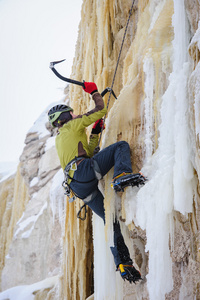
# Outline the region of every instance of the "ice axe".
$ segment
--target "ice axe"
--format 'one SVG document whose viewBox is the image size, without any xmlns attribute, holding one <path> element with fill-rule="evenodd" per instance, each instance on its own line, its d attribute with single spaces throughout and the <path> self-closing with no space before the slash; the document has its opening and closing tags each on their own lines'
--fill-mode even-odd
<svg viewBox="0 0 200 300">
<path fill-rule="evenodd" d="M 49 66 L 50 68 L 54 73 L 57 77 L 64 81 L 74 84 L 81 86 L 84 88 L 85 88 L 84 81 L 82 82 L 68 78 L 63 76 L 56 70 L 54 66 L 57 64 L 62 62 L 66 60 L 64 59 L 59 61 L 50 62 L 50 66 Z M 114 96 L 116 100 L 117 98 L 114 92 L 111 88 L 107 87 L 101 94 L 102 98 L 107 92 L 111 92 L 113 96 Z"/>
<path fill-rule="evenodd" d="M 50 66 L 49 66 L 50 68 L 54 73 L 57 77 L 64 81 L 74 84 L 82 86 L 84 88 L 85 88 L 84 81 L 82 82 L 78 81 L 68 78 L 65 77 L 58 73 L 59 72 L 55 69 L 54 65 L 55 65 L 64 61 L 66 60 L 65 59 L 58 61 L 50 62 Z"/>
</svg>

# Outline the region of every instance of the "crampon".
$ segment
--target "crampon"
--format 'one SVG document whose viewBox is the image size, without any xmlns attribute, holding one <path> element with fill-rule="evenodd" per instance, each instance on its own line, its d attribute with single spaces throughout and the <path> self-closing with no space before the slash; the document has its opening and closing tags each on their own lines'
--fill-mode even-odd
<svg viewBox="0 0 200 300">
<path fill-rule="evenodd" d="M 123 279 L 128 281 L 131 283 L 135 283 L 141 280 L 142 280 L 140 272 L 136 270 L 134 266 L 132 265 L 120 264 L 118 268 L 118 271 L 120 271 L 120 274 Z"/>
<path fill-rule="evenodd" d="M 144 174 L 140 173 L 132 174 L 128 174 L 124 173 L 124 175 L 122 174 L 116 177 L 111 184 L 111 187 L 117 192 L 124 191 L 124 188 L 128 186 L 135 186 L 139 187 L 139 185 L 144 185 L 147 180 L 147 178 L 142 175 Z"/>
</svg>

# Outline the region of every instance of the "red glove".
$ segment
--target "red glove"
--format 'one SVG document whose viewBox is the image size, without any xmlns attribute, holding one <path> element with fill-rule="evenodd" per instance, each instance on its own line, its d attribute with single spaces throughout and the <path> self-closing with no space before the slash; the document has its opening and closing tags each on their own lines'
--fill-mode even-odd
<svg viewBox="0 0 200 300">
<path fill-rule="evenodd" d="M 98 91 L 96 84 L 92 82 L 84 82 L 85 88 L 83 88 L 84 91 L 91 94 L 92 96 L 93 93 Z"/>
<path fill-rule="evenodd" d="M 103 119 L 100 119 L 96 121 L 93 126 L 92 131 L 91 133 L 94 134 L 98 134 L 101 132 L 102 126 L 104 130 L 105 128 L 104 124 Z"/>
</svg>

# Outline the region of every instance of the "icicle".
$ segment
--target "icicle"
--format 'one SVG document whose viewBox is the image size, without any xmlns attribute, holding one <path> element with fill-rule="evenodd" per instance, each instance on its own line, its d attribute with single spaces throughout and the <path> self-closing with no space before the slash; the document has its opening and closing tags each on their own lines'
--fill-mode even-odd
<svg viewBox="0 0 200 300">
<path fill-rule="evenodd" d="M 174 94 L 175 116 L 173 133 L 174 131 L 175 155 L 175 162 L 173 171 L 174 185 L 174 208 L 183 214 L 192 211 L 193 191 L 192 181 L 193 175 L 193 169 L 190 158 L 192 153 L 190 137 L 189 116 L 188 91 L 188 77 L 189 71 L 188 54 L 188 49 L 189 41 L 187 20 L 185 10 L 184 1 L 174 1 L 174 14 L 172 19 L 172 23 L 174 27 L 174 37 L 173 46 L 174 50 L 173 71 L 170 81 L 174 83 Z"/>
<path fill-rule="evenodd" d="M 144 107 L 145 113 L 144 111 L 145 121 L 145 151 L 146 149 L 145 161 L 149 161 L 148 160 L 151 156 L 153 152 L 153 121 L 154 123 L 153 116 L 153 100 L 154 80 L 154 70 L 153 61 L 151 57 L 147 57 L 144 59 L 144 63 L 143 67 L 145 75 L 145 92 Z"/>
<path fill-rule="evenodd" d="M 51 187 L 50 192 L 50 203 L 53 215 L 53 222 L 55 221 L 55 217 L 58 212 L 59 220 L 60 224 L 62 224 L 63 215 L 65 202 L 64 190 L 62 186 L 62 183 L 64 179 L 62 169 L 60 169 L 55 175 L 53 178 Z"/>
</svg>

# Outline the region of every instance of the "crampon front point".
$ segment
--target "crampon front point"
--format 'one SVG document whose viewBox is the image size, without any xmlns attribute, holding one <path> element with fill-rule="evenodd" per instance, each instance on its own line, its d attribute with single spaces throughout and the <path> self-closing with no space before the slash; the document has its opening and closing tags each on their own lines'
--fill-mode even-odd
<svg viewBox="0 0 200 300">
<path fill-rule="evenodd" d="M 118 271 L 120 271 L 120 274 L 123 279 L 129 281 L 131 284 L 132 282 L 135 283 L 139 281 L 144 279 L 141 278 L 141 275 L 139 271 L 135 269 L 136 268 L 132 265 L 120 264 L 118 268 Z"/>
<path fill-rule="evenodd" d="M 128 186 L 135 186 L 139 187 L 139 185 L 144 185 L 147 180 L 147 178 L 142 175 L 144 174 L 140 173 L 135 173 L 137 174 L 122 174 L 113 179 L 113 183 L 112 181 L 111 186 L 116 192 L 124 191 L 124 188 Z"/>
</svg>

